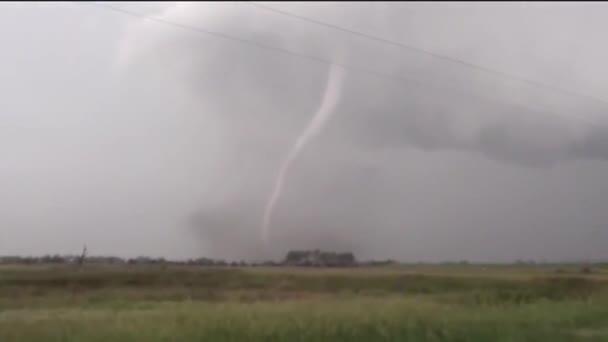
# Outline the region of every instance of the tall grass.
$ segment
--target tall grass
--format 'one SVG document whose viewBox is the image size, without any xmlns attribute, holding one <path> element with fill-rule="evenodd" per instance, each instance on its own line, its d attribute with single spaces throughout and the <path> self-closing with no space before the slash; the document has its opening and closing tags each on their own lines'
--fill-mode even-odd
<svg viewBox="0 0 608 342">
<path fill-rule="evenodd" d="M 128 307 L 82 308 L 11 310 L 0 313 L 0 341 L 14 341 L 562 341 L 589 340 L 589 331 L 596 331 L 596 341 L 608 338 L 600 328 L 606 324 L 606 302 L 598 303 L 575 301 L 566 303 L 546 302 L 523 306 L 495 306 L 473 307 L 438 303 L 429 298 L 384 297 L 380 298 L 351 298 L 347 300 L 317 300 L 270 303 L 262 302 L 248 304 L 231 302 L 221 303 L 182 302 L 176 303 L 161 302 L 133 304 Z"/>
<path fill-rule="evenodd" d="M 413 274 L 367 271 L 345 272 L 249 271 L 243 270 L 132 268 L 88 269 L 77 271 L 69 269 L 25 269 L 0 270 L 0 341 L 249 341 L 608 341 L 608 284 L 602 279 L 581 276 L 557 277 L 546 274 L 527 277 L 461 276 L 456 273 Z"/>
</svg>

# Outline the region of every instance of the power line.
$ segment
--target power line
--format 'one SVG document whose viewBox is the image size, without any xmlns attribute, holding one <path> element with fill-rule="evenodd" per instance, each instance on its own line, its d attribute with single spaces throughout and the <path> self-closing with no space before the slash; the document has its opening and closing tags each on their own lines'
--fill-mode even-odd
<svg viewBox="0 0 608 342">
<path fill-rule="evenodd" d="M 142 19 L 148 20 L 167 25 L 177 28 L 199 33 L 210 35 L 235 42 L 246 44 L 261 49 L 263 49 L 313 61 L 321 64 L 338 66 L 348 70 L 358 71 L 374 75 L 378 77 L 404 82 L 416 83 L 423 86 L 434 87 L 438 87 L 433 85 L 409 78 L 397 77 L 393 75 L 380 72 L 375 70 L 362 67 L 348 65 L 313 55 L 304 54 L 290 50 L 238 37 L 185 24 L 178 23 L 160 18 L 149 16 L 132 11 L 110 5 L 97 3 L 86 3 L 86 4 L 95 6 L 120 13 Z"/>
<path fill-rule="evenodd" d="M 305 59 L 321 64 L 338 66 L 348 70 L 360 72 L 399 83 L 412 83 L 421 86 L 443 90 L 447 90 L 467 96 L 480 97 L 485 97 L 464 90 L 451 87 L 442 87 L 432 84 L 409 78 L 401 77 L 367 68 L 348 65 L 313 55 L 309 55 L 282 48 L 253 41 L 219 32 L 179 23 L 156 17 L 153 17 L 118 7 L 106 4 L 89 2 L 85 4 L 94 6 L 130 16 L 155 22 L 176 28 L 198 33 L 209 35 L 231 41 L 245 44 L 254 47 L 265 50 L 282 53 L 282 54 Z M 555 112 L 551 112 L 541 109 L 536 109 L 522 105 L 515 105 L 496 97 L 492 97 L 493 100 L 511 106 L 520 106 L 528 110 L 546 114 L 559 115 Z M 584 119 L 589 125 L 593 123 Z"/>
<path fill-rule="evenodd" d="M 496 76 L 504 77 L 534 86 L 544 88 L 570 95 L 593 100 L 608 105 L 607 101 L 590 95 L 581 93 L 536 81 L 524 78 L 502 71 L 475 64 L 459 59 L 420 48 L 367 33 L 350 29 L 330 23 L 272 7 L 260 4 L 252 1 L 251 5 L 257 8 L 304 21 L 361 37 L 374 41 L 423 54 L 439 59 L 470 68 L 492 74 Z"/>
</svg>

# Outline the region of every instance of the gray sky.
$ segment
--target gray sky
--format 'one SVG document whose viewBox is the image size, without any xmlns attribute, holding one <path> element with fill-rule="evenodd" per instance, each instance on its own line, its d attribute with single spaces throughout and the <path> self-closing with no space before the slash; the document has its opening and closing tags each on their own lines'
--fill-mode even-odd
<svg viewBox="0 0 608 342">
<path fill-rule="evenodd" d="M 272 222 L 269 250 L 259 243 L 263 211 L 281 162 L 318 107 L 326 81 L 329 66 L 148 21 L 84 4 L 2 3 L 0 11 L 0 254 L 77 253 L 85 242 L 92 254 L 147 255 L 177 258 L 204 256 L 231 258 L 281 257 L 290 248 L 322 248 L 354 251 L 360 258 L 391 258 L 409 261 L 475 260 L 486 261 L 590 259 L 607 258 L 608 235 L 608 104 L 534 87 L 266 11 L 244 3 L 116 4 L 123 8 L 206 29 L 423 83 L 419 84 L 347 71 L 337 110 L 318 136 L 310 141 L 292 167 Z M 470 3 L 272 3 L 276 7 L 537 81 L 608 100 L 608 51 L 603 34 L 608 30 L 607 4 L 541 3 L 474 4 Z"/>
</svg>

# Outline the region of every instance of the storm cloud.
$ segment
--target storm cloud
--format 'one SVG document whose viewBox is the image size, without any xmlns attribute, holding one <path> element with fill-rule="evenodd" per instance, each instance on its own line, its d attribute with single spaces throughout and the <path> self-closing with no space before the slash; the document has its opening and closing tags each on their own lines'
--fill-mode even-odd
<svg viewBox="0 0 608 342">
<path fill-rule="evenodd" d="M 48 89 L 25 84 L 9 90 L 21 95 L 5 108 L 24 108 L 26 92 L 52 101 L 39 111 L 48 122 L 16 115 L 12 120 L 28 130 L 7 139 L 4 150 L 15 154 L 2 175 L 3 182 L 21 181 L 8 192 L 21 195 L 24 201 L 8 201 L 4 222 L 22 227 L 38 226 L 41 221 L 14 214 L 27 211 L 26 185 L 34 178 L 47 185 L 46 200 L 38 200 L 42 212 L 59 192 L 65 210 L 41 215 L 40 220 L 75 227 L 56 234 L 67 236 L 83 226 L 102 251 L 121 253 L 201 254 L 232 259 L 279 257 L 292 247 L 349 250 L 364 258 L 387 257 L 405 260 L 488 260 L 594 258 L 608 257 L 599 242 L 608 242 L 604 226 L 607 217 L 601 204 L 608 198 L 608 106 L 602 99 L 608 88 L 604 65 L 608 52 L 602 38 L 608 7 L 602 4 L 464 4 L 362 3 L 270 4 L 281 9 L 383 37 L 557 87 L 589 95 L 595 99 L 531 85 L 416 52 L 373 41 L 257 8 L 248 3 L 177 3 L 149 11 L 158 18 L 346 65 L 342 94 L 334 114 L 293 164 L 271 226 L 270 249 L 263 247 L 260 238 L 263 211 L 283 159 L 320 104 L 329 68 L 328 64 L 153 21 L 123 15 L 99 7 L 71 8 L 66 17 L 84 13 L 95 18 L 90 30 L 100 37 L 114 23 L 118 27 L 103 50 L 92 50 L 73 63 L 57 62 L 76 76 L 48 76 L 48 82 L 64 90 L 61 96 L 50 97 Z M 36 149 L 49 149 L 64 164 L 55 173 L 17 173 L 49 162 Z M 50 146 L 31 144 L 43 134 L 56 134 Z M 11 48 L 19 52 L 31 37 L 23 36 Z M 105 56 L 96 69 L 85 66 L 99 54 Z M 53 67 L 52 61 L 30 63 L 44 71 Z M 62 40 L 51 47 L 77 49 Z M 84 31 L 64 23 L 66 32 Z M 144 14 L 144 8 L 130 3 L 132 10 Z M 95 48 L 88 42 L 79 51 Z"/>
</svg>

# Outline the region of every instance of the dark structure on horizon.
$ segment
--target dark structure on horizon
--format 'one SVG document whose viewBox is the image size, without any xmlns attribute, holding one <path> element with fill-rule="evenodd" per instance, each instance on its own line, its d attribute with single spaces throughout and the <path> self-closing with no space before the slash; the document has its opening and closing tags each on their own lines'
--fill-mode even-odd
<svg viewBox="0 0 608 342">
<path fill-rule="evenodd" d="M 353 254 L 349 252 L 344 253 L 328 252 L 317 250 L 307 250 L 303 251 L 289 251 L 283 263 L 284 265 L 297 266 L 335 267 L 342 267 L 355 266 L 357 262 Z"/>
</svg>

